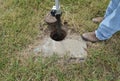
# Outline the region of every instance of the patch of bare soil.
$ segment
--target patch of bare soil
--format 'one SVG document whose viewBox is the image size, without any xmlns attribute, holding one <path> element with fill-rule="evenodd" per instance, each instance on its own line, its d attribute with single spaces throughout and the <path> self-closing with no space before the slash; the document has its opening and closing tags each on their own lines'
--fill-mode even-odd
<svg viewBox="0 0 120 81">
<path fill-rule="evenodd" d="M 22 58 L 29 58 L 30 55 L 31 57 L 31 55 L 35 57 L 41 56 L 46 58 L 47 57 L 53 56 L 54 54 L 60 57 L 60 58 L 64 58 L 62 57 L 66 56 L 70 59 L 67 59 L 71 62 L 76 61 L 74 62 L 83 61 L 86 59 L 87 55 L 87 50 L 86 52 L 87 46 L 87 44 L 86 43 L 77 32 L 73 29 L 68 28 L 69 25 L 65 23 L 66 24 L 62 25 L 62 29 L 66 32 L 66 35 L 64 39 L 59 41 L 57 41 L 52 38 L 51 39 L 51 35 L 50 37 L 52 31 L 55 29 L 53 25 L 47 25 L 49 26 L 45 29 L 42 29 L 45 27 L 40 27 L 40 31 L 44 31 L 39 35 L 37 37 L 32 44 L 28 45 L 26 49 L 25 49 L 21 52 L 20 52 L 19 56 L 21 57 L 22 55 Z"/>
</svg>

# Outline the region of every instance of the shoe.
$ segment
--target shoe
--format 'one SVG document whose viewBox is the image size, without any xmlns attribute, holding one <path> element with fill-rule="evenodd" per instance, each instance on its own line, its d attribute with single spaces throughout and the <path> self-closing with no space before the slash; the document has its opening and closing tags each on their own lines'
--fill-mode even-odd
<svg viewBox="0 0 120 81">
<path fill-rule="evenodd" d="M 98 23 L 103 22 L 101 21 L 105 18 L 101 17 L 95 17 L 97 18 L 93 18 L 92 20 L 94 23 Z"/>
<path fill-rule="evenodd" d="M 86 41 L 89 41 L 94 43 L 95 42 L 101 41 L 96 37 L 95 32 L 89 32 L 87 33 L 82 34 L 82 38 Z"/>
<path fill-rule="evenodd" d="M 56 23 L 57 19 L 53 16 L 52 17 L 51 13 L 48 13 L 45 17 L 45 22 L 49 24 L 51 24 Z"/>
</svg>

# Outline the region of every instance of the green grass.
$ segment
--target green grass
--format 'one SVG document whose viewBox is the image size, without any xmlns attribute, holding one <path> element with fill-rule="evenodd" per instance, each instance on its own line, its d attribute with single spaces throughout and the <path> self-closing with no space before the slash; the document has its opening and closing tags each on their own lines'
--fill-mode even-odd
<svg viewBox="0 0 120 81">
<path fill-rule="evenodd" d="M 39 29 L 43 28 L 43 30 L 46 26 L 46 25 L 44 21 L 44 16 L 45 16 L 47 12 L 49 12 L 55 1 L 51 0 L 0 0 L 0 81 L 120 81 L 120 40 L 119 42 L 120 37 L 120 33 L 115 34 L 111 39 L 106 41 L 93 44 L 90 45 L 88 49 L 88 57 L 85 63 L 75 64 L 58 63 L 57 61 L 58 57 L 54 56 L 43 61 L 42 57 L 38 57 L 30 55 L 28 59 L 21 59 L 17 53 L 24 49 L 36 39 L 38 34 L 44 32 Z M 63 23 L 65 21 L 69 22 L 70 28 L 74 28 L 80 35 L 84 32 L 92 31 L 96 29 L 98 25 L 91 22 L 91 18 L 98 16 L 103 16 L 109 0 L 61 0 L 61 5 L 63 13 L 62 19 Z M 34 59 L 37 58 L 37 60 Z"/>
</svg>

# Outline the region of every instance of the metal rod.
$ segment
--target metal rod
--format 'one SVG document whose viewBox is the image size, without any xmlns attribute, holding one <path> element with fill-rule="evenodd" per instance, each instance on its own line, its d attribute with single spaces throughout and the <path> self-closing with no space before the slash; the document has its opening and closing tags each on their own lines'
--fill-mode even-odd
<svg viewBox="0 0 120 81">
<path fill-rule="evenodd" d="M 56 14 L 57 23 L 56 24 L 57 33 L 60 34 L 61 32 L 61 14 Z M 59 11 L 60 9 L 60 5 L 59 0 L 55 0 L 55 2 L 56 10 Z M 57 11 L 57 13 L 58 13 L 58 12 Z"/>
<path fill-rule="evenodd" d="M 61 9 L 60 8 L 60 5 L 59 0 L 55 0 L 56 11 L 57 10 Z"/>
<path fill-rule="evenodd" d="M 57 23 L 56 22 L 56 27 L 58 35 L 62 34 L 61 33 L 61 17 L 60 19 L 61 16 L 60 15 L 56 15 Z"/>
</svg>

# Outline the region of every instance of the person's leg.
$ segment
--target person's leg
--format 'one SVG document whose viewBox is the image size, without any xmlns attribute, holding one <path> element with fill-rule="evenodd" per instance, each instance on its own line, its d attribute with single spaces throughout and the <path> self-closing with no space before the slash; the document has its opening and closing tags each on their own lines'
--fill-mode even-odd
<svg viewBox="0 0 120 81">
<path fill-rule="evenodd" d="M 119 0 L 118 7 L 117 5 L 116 10 L 115 8 L 113 12 L 112 10 L 112 13 L 107 16 L 106 17 L 100 24 L 98 28 L 95 32 L 90 32 L 82 34 L 82 38 L 89 41 L 94 42 L 96 42 L 100 40 L 105 40 L 111 38 L 109 37 L 113 37 L 111 36 L 118 31 L 120 31 L 120 2 Z"/>
<path fill-rule="evenodd" d="M 111 36 L 118 31 L 120 31 L 120 0 L 116 0 L 114 1 L 119 1 L 118 6 L 117 5 L 116 10 L 115 8 L 113 12 L 112 10 L 112 13 L 106 16 L 106 17 L 101 23 L 98 28 L 95 32 L 96 36 L 99 40 L 105 40 L 111 38 L 109 37 L 113 37 Z"/>
<path fill-rule="evenodd" d="M 117 7 L 120 1 L 120 0 L 111 0 L 106 10 L 106 12 L 104 16 L 105 17 L 97 17 L 92 19 L 93 22 L 96 23 L 101 23 L 99 22 L 103 21 L 103 19 L 104 19 L 112 13 Z"/>
<path fill-rule="evenodd" d="M 105 18 L 111 14 L 117 7 L 120 1 L 120 0 L 111 0 L 106 10 L 106 12 L 104 16 L 104 18 Z"/>
</svg>

